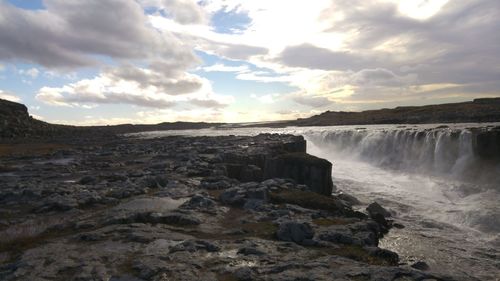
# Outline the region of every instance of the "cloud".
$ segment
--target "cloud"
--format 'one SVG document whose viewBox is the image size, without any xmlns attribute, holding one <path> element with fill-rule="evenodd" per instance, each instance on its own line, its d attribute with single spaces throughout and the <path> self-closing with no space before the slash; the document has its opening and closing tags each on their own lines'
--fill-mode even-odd
<svg viewBox="0 0 500 281">
<path fill-rule="evenodd" d="M 14 102 L 21 102 L 21 98 L 20 98 L 12 93 L 6 91 L 0 90 L 0 99 L 3 99 L 8 100 Z"/>
<path fill-rule="evenodd" d="M 281 76 L 272 75 L 270 72 L 264 71 L 250 71 L 246 72 L 242 72 L 237 74 L 236 77 L 237 79 L 242 80 L 261 82 L 265 83 L 280 82 L 290 82 L 291 78 L 287 75 Z"/>
<path fill-rule="evenodd" d="M 72 1 L 56 0 L 44 0 L 45 10 L 23 10 L 3 1 L 0 5 L 0 60 L 18 60 L 42 65 L 51 68 L 66 68 L 87 66 L 98 64 L 97 55 L 107 56 L 116 59 L 148 59 L 162 57 L 183 60 L 188 60 L 190 64 L 197 61 L 191 49 L 184 46 L 172 35 L 167 32 L 160 32 L 149 25 L 149 21 L 140 5 L 134 1 L 104 0 Z"/>
<path fill-rule="evenodd" d="M 330 106 L 333 102 L 328 99 L 328 98 L 320 96 L 295 95 L 292 99 L 295 102 L 299 104 L 314 108 Z"/>
<path fill-rule="evenodd" d="M 165 13 L 181 24 L 201 24 L 207 22 L 207 15 L 203 9 L 193 0 L 140 0 L 141 5 L 146 8 L 154 8 Z"/>
<path fill-rule="evenodd" d="M 162 71 L 162 69 L 156 70 L 141 68 L 130 65 L 126 65 L 121 67 L 108 69 L 105 71 L 105 75 L 114 81 L 132 81 L 137 83 L 141 89 L 146 89 L 151 87 L 155 87 L 156 91 L 171 95 L 180 95 L 197 91 L 202 85 L 201 79 L 197 76 L 183 72 L 175 73 L 170 73 L 170 70 Z"/>
<path fill-rule="evenodd" d="M 382 86 L 389 86 L 387 87 L 396 86 L 406 86 L 414 84 L 417 82 L 417 75 L 412 73 L 402 76 L 396 74 L 389 70 L 381 68 L 377 68 L 375 69 L 364 69 L 351 75 L 350 79 L 352 84 L 362 86 L 369 86 L 373 85 Z"/>
<path fill-rule="evenodd" d="M 19 70 L 19 74 L 29 76 L 34 79 L 37 78 L 40 72 L 37 68 L 29 68 L 31 69 L 23 70 L 24 69 Z"/>
<path fill-rule="evenodd" d="M 129 65 L 120 67 L 108 68 L 93 79 L 85 79 L 60 87 L 42 87 L 35 98 L 47 104 L 58 106 L 81 107 L 102 104 L 128 104 L 153 108 L 170 108 L 180 103 L 184 103 L 212 108 L 224 107 L 233 101 L 231 97 L 214 95 L 209 81 L 196 75 L 181 72 L 174 76 L 163 76 L 160 71 L 149 68 L 141 68 Z"/>
<path fill-rule="evenodd" d="M 208 66 L 202 68 L 203 71 L 208 72 L 244 72 L 249 71 L 249 67 L 246 65 L 233 66 L 229 66 L 219 63 L 218 63 Z"/>
<path fill-rule="evenodd" d="M 328 91 L 336 93 L 330 99 L 339 102 L 387 102 L 415 100 L 425 97 L 431 99 L 442 97 L 471 98 L 500 93 L 500 88 L 486 90 L 472 85 L 494 85 L 500 75 L 500 56 L 500 35 L 494 31 L 500 29 L 500 23 L 497 19 L 500 14 L 500 2 L 491 0 L 461 1 L 420 1 L 418 9 L 409 10 L 405 3 L 410 1 L 391 1 L 332 0 L 330 6 L 321 13 L 318 24 L 329 24 L 324 30 L 324 34 L 341 35 L 343 43 L 339 46 L 325 46 L 305 40 L 300 44 L 289 45 L 276 55 L 260 58 L 270 62 L 269 67 L 290 73 L 291 77 L 304 75 L 308 71 L 317 71 L 317 76 L 300 83 L 290 80 L 302 89 L 315 88 L 323 97 Z M 446 84 L 460 85 L 463 91 L 456 87 L 441 88 L 440 94 L 413 90 L 420 85 L 448 85 Z M 479 90 L 473 94 L 472 88 Z"/>
<path fill-rule="evenodd" d="M 262 55 L 266 55 L 269 51 L 267 47 L 257 44 L 248 38 L 246 38 L 244 34 L 223 34 L 215 32 L 210 26 L 194 25 L 183 25 L 178 23 L 173 20 L 158 15 L 150 16 L 151 24 L 156 28 L 165 32 L 171 32 L 180 38 L 185 42 L 191 42 L 191 44 L 196 46 L 196 49 L 228 59 L 233 60 L 247 60 L 254 56 Z"/>
<path fill-rule="evenodd" d="M 326 70 L 341 70 L 345 71 L 350 70 L 358 70 L 369 65 L 373 63 L 365 59 L 361 55 L 357 55 L 347 51 L 332 51 L 328 49 L 315 46 L 311 44 L 302 44 L 300 45 L 286 47 L 275 60 L 276 61 L 290 67 L 296 67 Z"/>
<path fill-rule="evenodd" d="M 250 97 L 257 100 L 261 103 L 268 104 L 272 104 L 276 102 L 276 98 L 280 98 L 280 94 L 275 93 L 277 94 L 272 94 L 260 95 L 260 96 L 253 94 Z"/>
</svg>

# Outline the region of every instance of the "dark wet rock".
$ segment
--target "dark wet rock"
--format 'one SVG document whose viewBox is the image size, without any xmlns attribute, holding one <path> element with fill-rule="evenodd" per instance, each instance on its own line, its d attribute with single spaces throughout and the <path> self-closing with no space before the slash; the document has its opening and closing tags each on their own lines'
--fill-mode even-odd
<svg viewBox="0 0 500 281">
<path fill-rule="evenodd" d="M 372 203 L 366 208 L 366 209 L 371 217 L 374 217 L 379 214 L 383 216 L 384 218 L 391 217 L 391 216 L 390 212 L 386 210 L 386 209 L 376 202 Z"/>
<path fill-rule="evenodd" d="M 399 258 L 398 254 L 389 250 L 376 247 L 366 247 L 365 249 L 367 250 L 370 255 L 374 257 L 381 258 L 387 261 L 391 264 L 395 265 L 399 262 Z"/>
<path fill-rule="evenodd" d="M 390 223 L 382 214 L 378 213 L 376 213 L 376 214 L 372 216 L 372 219 L 379 225 L 381 233 L 385 234 L 386 233 L 388 232 L 392 225 Z"/>
<path fill-rule="evenodd" d="M 270 201 L 274 203 L 283 204 L 291 204 L 310 209 L 321 210 L 344 216 L 363 218 L 367 216 L 363 214 L 355 211 L 345 205 L 342 201 L 331 196 L 327 196 L 308 191 L 304 191 L 292 188 L 284 189 L 269 193 Z"/>
<path fill-rule="evenodd" d="M 216 202 L 213 200 L 205 196 L 200 194 L 196 194 L 188 201 L 183 204 L 180 208 L 193 209 L 203 210 L 210 209 L 214 208 L 216 206 Z"/>
<path fill-rule="evenodd" d="M 399 229 L 403 229 L 406 227 L 402 224 L 398 223 L 393 223 L 392 226 Z"/>
<path fill-rule="evenodd" d="M 416 269 L 425 271 L 430 269 L 429 265 L 425 262 L 423 261 L 419 261 L 414 263 L 411 265 L 411 267 Z"/>
<path fill-rule="evenodd" d="M 358 199 L 351 195 L 343 193 L 340 194 L 336 197 L 343 201 L 348 203 L 349 206 L 358 205 L 362 204 L 361 203 Z"/>
<path fill-rule="evenodd" d="M 79 180 L 79 184 L 86 185 L 94 185 L 98 183 L 98 178 L 94 176 L 84 176 Z"/>
<path fill-rule="evenodd" d="M 277 238 L 282 241 L 294 242 L 300 244 L 312 239 L 314 235 L 314 231 L 308 223 L 290 222 L 285 222 L 280 224 L 276 236 Z"/>
<path fill-rule="evenodd" d="M 246 255 L 244 256 L 252 255 L 261 256 L 266 254 L 266 253 L 262 251 L 255 247 L 244 247 L 240 249 L 239 249 L 237 253 L 237 254 Z"/>
<path fill-rule="evenodd" d="M 354 238 L 352 233 L 348 230 L 344 229 L 341 229 L 337 230 L 332 230 L 323 232 L 318 235 L 318 238 L 321 240 L 330 242 L 338 244 L 356 244 L 360 245 L 361 243 L 358 239 Z"/>
</svg>

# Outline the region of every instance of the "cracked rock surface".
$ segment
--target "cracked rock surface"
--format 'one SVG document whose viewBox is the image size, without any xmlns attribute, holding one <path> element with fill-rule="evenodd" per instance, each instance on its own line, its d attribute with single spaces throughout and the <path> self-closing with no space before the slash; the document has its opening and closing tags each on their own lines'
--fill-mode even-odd
<svg viewBox="0 0 500 281">
<path fill-rule="evenodd" d="M 115 138 L 91 140 L 67 140 L 64 146 L 51 145 L 21 153 L 12 145 L 10 152 L 1 156 L 0 177 L 0 280 L 111 280 L 115 281 L 166 280 L 452 280 L 421 266 L 399 265 L 397 254 L 378 247 L 378 241 L 391 225 L 389 218 L 378 219 L 382 206 L 370 207 L 368 215 L 351 208 L 360 202 L 350 195 L 330 195 L 335 188 L 325 174 L 331 174 L 331 162 L 306 155 L 304 138 L 295 136 L 262 134 L 254 137 L 169 137 L 154 139 Z"/>
</svg>

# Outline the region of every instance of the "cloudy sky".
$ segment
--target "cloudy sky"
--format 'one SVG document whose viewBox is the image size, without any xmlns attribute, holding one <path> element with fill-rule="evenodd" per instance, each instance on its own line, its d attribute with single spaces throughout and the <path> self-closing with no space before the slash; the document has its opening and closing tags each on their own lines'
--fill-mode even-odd
<svg viewBox="0 0 500 281">
<path fill-rule="evenodd" d="M 128 123 L 155 123 L 165 121 L 209 121 L 240 122 L 291 119 L 310 116 L 328 110 L 353 111 L 389 107 L 464 101 L 479 97 L 500 96 L 500 0 L 320 0 L 105 0 L 0 0 L 0 97 L 25 103 L 33 116 L 51 122 L 82 125 Z"/>
</svg>

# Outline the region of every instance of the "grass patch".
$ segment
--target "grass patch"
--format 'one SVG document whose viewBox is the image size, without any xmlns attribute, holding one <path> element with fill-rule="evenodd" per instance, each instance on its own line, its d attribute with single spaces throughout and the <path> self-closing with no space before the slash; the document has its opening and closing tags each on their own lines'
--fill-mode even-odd
<svg viewBox="0 0 500 281">
<path fill-rule="evenodd" d="M 63 222 L 62 218 L 52 217 L 54 218 L 48 218 L 28 221 L 21 224 L 10 226 L 0 232 L 0 253 L 7 252 L 11 253 L 11 256 L 21 253 L 26 250 L 30 249 L 42 244 L 51 239 L 61 237 L 72 233 L 71 229 L 49 229 L 52 227 Z"/>
<path fill-rule="evenodd" d="M 271 222 L 254 222 L 250 223 L 242 224 L 242 229 L 246 232 L 251 236 L 254 236 L 265 239 L 271 239 L 275 238 L 276 233 L 278 229 L 277 225 Z"/>
<path fill-rule="evenodd" d="M 239 279 L 235 277 L 232 273 L 224 273 L 220 274 L 217 274 L 217 280 L 220 281 L 238 281 Z"/>
<path fill-rule="evenodd" d="M 211 197 L 216 199 L 217 201 L 219 197 L 224 191 L 225 191 L 227 190 L 223 189 L 218 190 L 214 189 L 215 190 L 207 190 L 207 192 Z"/>
<path fill-rule="evenodd" d="M 0 156 L 26 155 L 32 156 L 50 154 L 56 151 L 71 148 L 71 146 L 63 144 L 47 143 L 23 143 L 21 144 L 0 144 Z"/>
</svg>

